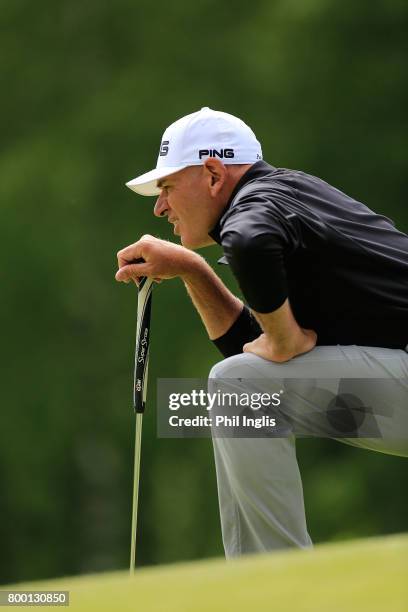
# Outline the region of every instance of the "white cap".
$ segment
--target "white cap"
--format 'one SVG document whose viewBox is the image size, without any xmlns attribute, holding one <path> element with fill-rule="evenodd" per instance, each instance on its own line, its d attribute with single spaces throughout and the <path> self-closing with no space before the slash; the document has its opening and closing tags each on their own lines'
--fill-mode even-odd
<svg viewBox="0 0 408 612">
<path fill-rule="evenodd" d="M 125 184 L 131 189 L 142 195 L 160 195 L 160 190 L 157 186 L 157 181 L 189 166 L 200 165 L 209 157 L 220 158 L 224 164 L 250 164 L 262 159 L 262 153 L 261 146 L 252 130 L 240 119 L 230 114 L 204 107 L 199 111 L 185 116 L 170 125 L 164 132 L 155 169 L 131 180 Z"/>
</svg>

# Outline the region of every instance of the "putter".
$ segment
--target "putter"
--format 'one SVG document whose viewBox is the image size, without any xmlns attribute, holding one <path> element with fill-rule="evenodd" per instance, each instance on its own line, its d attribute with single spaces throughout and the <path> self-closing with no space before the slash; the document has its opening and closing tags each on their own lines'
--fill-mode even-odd
<svg viewBox="0 0 408 612">
<path fill-rule="evenodd" d="M 142 422 L 146 402 L 148 371 L 150 331 L 150 320 L 153 279 L 142 277 L 139 282 L 138 291 L 137 316 L 136 342 L 134 372 L 133 399 L 133 404 L 136 415 L 134 470 L 131 539 L 130 572 L 132 575 L 135 571 L 136 557 L 137 521 L 140 474 L 140 469 Z M 139 259 L 133 263 L 140 263 L 145 260 Z"/>
</svg>

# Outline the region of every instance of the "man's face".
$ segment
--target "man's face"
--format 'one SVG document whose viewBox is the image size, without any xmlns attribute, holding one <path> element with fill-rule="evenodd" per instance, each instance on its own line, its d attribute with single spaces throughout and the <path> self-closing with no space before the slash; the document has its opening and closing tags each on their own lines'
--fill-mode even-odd
<svg viewBox="0 0 408 612">
<path fill-rule="evenodd" d="M 159 181 L 158 185 L 162 190 L 155 204 L 154 211 L 155 216 L 167 216 L 168 220 L 174 227 L 174 234 L 180 236 L 182 245 L 191 249 L 199 248 L 214 243 L 208 234 L 215 224 L 217 217 L 213 200 L 210 196 L 208 186 L 208 180 L 202 166 L 193 166 L 184 169 Z"/>
</svg>

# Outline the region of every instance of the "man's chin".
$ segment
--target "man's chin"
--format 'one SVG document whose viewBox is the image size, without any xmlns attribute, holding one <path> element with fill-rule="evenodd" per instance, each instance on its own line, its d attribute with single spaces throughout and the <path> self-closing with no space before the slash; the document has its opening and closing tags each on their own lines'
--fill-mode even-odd
<svg viewBox="0 0 408 612">
<path fill-rule="evenodd" d="M 203 239 L 194 238 L 186 236 L 181 233 L 180 238 L 181 245 L 191 250 L 195 250 L 201 248 L 211 245 L 213 242 L 208 236 Z"/>
<path fill-rule="evenodd" d="M 183 235 L 180 235 L 180 241 L 183 247 L 190 249 L 198 248 L 195 245 L 195 243 L 191 241 L 187 238 L 183 237 Z"/>
<path fill-rule="evenodd" d="M 180 235 L 180 241 L 182 245 L 183 246 L 191 250 L 201 247 L 201 243 L 192 237 L 186 235 L 182 233 L 178 235 Z"/>
</svg>

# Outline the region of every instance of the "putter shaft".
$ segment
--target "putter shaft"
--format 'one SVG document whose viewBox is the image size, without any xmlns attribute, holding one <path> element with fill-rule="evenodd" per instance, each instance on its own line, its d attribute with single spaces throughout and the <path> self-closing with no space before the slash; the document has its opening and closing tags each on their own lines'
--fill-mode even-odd
<svg viewBox="0 0 408 612">
<path fill-rule="evenodd" d="M 141 439 L 143 419 L 143 413 L 136 413 L 135 445 L 134 466 L 134 482 L 133 491 L 132 514 L 131 550 L 130 561 L 130 573 L 133 574 L 135 570 L 136 554 L 136 540 L 137 526 L 138 504 L 139 491 L 140 473 L 141 445 Z"/>
</svg>

